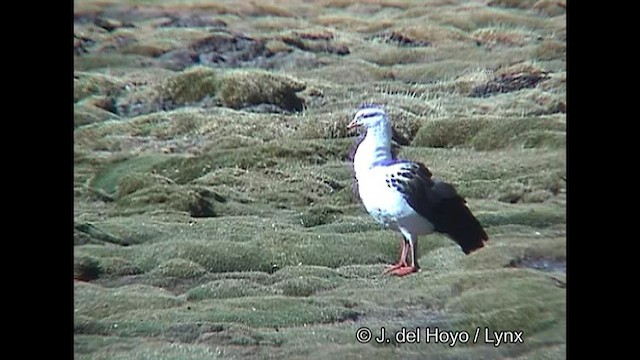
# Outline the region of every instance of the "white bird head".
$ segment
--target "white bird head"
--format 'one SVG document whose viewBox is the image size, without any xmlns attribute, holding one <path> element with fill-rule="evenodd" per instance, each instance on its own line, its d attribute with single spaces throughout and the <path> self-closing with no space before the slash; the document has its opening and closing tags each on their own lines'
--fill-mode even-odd
<svg viewBox="0 0 640 360">
<path fill-rule="evenodd" d="M 382 108 L 378 107 L 366 107 L 359 110 L 354 117 L 347 127 L 349 129 L 360 127 L 364 127 L 365 129 L 379 126 L 384 127 L 389 126 L 389 121 L 387 116 L 385 112 Z"/>
</svg>

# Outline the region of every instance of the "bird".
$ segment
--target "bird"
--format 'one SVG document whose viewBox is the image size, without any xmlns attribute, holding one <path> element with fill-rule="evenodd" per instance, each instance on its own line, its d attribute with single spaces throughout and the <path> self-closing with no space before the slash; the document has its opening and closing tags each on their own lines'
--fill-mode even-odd
<svg viewBox="0 0 640 360">
<path fill-rule="evenodd" d="M 436 233 L 443 234 L 457 243 L 466 255 L 483 247 L 489 239 L 483 227 L 467 206 L 466 200 L 460 196 L 453 185 L 433 176 L 431 172 L 423 163 L 399 158 L 396 151 L 392 153 L 392 137 L 393 131 L 389 117 L 382 106 L 368 103 L 359 108 L 347 129 L 359 129 L 361 133 L 353 159 L 353 167 L 358 194 L 367 212 L 379 223 L 402 234 L 400 256 L 395 264 L 388 265 L 384 273 L 399 276 L 404 276 L 419 271 L 417 252 L 418 236 Z"/>
</svg>

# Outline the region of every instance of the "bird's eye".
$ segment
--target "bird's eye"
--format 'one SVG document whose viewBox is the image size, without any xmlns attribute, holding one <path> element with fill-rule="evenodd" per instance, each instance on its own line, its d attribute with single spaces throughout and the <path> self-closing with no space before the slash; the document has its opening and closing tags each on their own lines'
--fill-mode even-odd
<svg viewBox="0 0 640 360">
<path fill-rule="evenodd" d="M 363 114 L 362 117 L 364 118 L 368 118 L 376 115 L 376 113 L 365 113 L 367 114 Z"/>
</svg>

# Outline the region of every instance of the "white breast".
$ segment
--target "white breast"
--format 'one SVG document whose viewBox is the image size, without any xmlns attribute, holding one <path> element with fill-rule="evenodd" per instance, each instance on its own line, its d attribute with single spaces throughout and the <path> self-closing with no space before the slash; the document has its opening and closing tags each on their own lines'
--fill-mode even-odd
<svg viewBox="0 0 640 360">
<path fill-rule="evenodd" d="M 385 180 L 385 175 L 381 168 L 373 168 L 363 174 L 358 174 L 357 180 L 361 199 L 367 211 L 375 217 L 380 216 L 395 218 L 406 216 L 413 211 L 400 193 L 394 189 L 387 186 Z"/>
<path fill-rule="evenodd" d="M 359 191 L 361 199 L 366 209 L 374 219 L 384 225 L 397 230 L 405 230 L 416 235 L 433 233 L 433 225 L 423 217 L 414 211 L 405 199 L 403 195 L 394 189 L 393 187 L 389 187 L 385 181 L 385 171 L 388 171 L 383 167 L 376 167 L 364 173 L 358 174 L 357 178 Z"/>
</svg>

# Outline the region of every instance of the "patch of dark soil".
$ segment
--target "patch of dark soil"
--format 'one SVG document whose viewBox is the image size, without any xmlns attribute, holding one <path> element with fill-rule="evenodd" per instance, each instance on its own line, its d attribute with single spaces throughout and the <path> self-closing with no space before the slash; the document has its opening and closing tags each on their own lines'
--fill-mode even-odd
<svg viewBox="0 0 640 360">
<path fill-rule="evenodd" d="M 74 34 L 74 54 L 77 56 L 90 52 L 87 49 L 95 44 L 96 43 L 92 39 Z"/>
<path fill-rule="evenodd" d="M 114 96 L 104 96 L 106 97 L 99 98 L 94 101 L 93 100 L 93 105 L 99 108 L 109 112 L 117 115 L 118 114 L 118 110 L 116 104 L 116 97 Z"/>
<path fill-rule="evenodd" d="M 262 104 L 248 106 L 243 108 L 244 111 L 255 113 L 271 113 L 288 114 L 292 112 L 290 111 L 289 111 L 277 105 L 273 104 L 262 103 Z"/>
<path fill-rule="evenodd" d="M 549 272 L 566 272 L 566 259 L 552 259 L 541 257 L 532 257 L 526 256 L 524 257 L 515 259 L 510 261 L 507 267 L 522 268 L 529 268 L 542 271 Z"/>
<path fill-rule="evenodd" d="M 338 317 L 337 322 L 343 322 L 350 321 L 354 322 L 358 320 L 363 314 L 359 312 L 351 310 L 352 311 L 348 311 L 339 318 Z"/>
<path fill-rule="evenodd" d="M 169 20 L 161 24 L 160 27 L 205 27 L 224 28 L 228 25 L 224 21 L 211 17 L 198 14 L 184 14 L 178 15 L 173 14 L 169 15 L 168 14 Z"/>
<path fill-rule="evenodd" d="M 264 41 L 251 38 L 242 34 L 238 34 L 224 31 L 221 30 L 204 39 L 197 41 L 186 48 L 177 49 L 166 53 L 159 57 L 162 66 L 177 71 L 198 63 L 202 65 L 220 68 L 231 68 L 249 66 L 259 58 L 264 57 L 266 53 Z"/>
<path fill-rule="evenodd" d="M 171 325 L 164 331 L 163 335 L 165 338 L 183 343 L 192 343 L 199 339 L 204 334 L 217 333 L 223 331 L 225 327 L 221 324 L 197 322 L 195 323 L 176 323 Z"/>
<path fill-rule="evenodd" d="M 301 39 L 316 40 L 332 40 L 334 39 L 334 35 L 332 33 L 328 32 L 305 32 L 297 34 Z"/>
<path fill-rule="evenodd" d="M 135 27 L 134 25 L 128 22 L 124 22 L 119 20 L 107 18 L 97 17 L 94 21 L 95 25 L 104 29 L 110 32 L 119 28 L 128 27 L 128 28 Z"/>
<path fill-rule="evenodd" d="M 198 59 L 201 64 L 216 67 L 237 67 L 243 63 L 250 61 L 265 54 L 265 46 L 263 41 L 254 39 L 241 34 L 233 34 L 217 33 L 207 38 L 199 41 L 194 44 L 192 48 L 198 55 Z"/>
<path fill-rule="evenodd" d="M 181 71 L 190 66 L 194 64 L 198 63 L 198 53 L 190 49 L 185 49 L 183 48 L 170 51 L 158 57 L 161 66 L 167 69 L 175 71 Z"/>
<path fill-rule="evenodd" d="M 81 257 L 77 258 L 74 258 L 74 279 L 82 281 L 90 281 L 98 278 L 103 272 L 102 268 L 97 260 L 91 257 Z"/>
<path fill-rule="evenodd" d="M 400 32 L 396 31 L 386 32 L 378 34 L 368 38 L 368 40 L 375 39 L 383 41 L 383 42 L 396 44 L 397 46 L 404 47 L 427 47 L 433 45 L 427 41 L 414 39 Z"/>
<path fill-rule="evenodd" d="M 120 238 L 105 232 L 92 224 L 88 223 L 74 223 L 74 233 L 77 232 L 77 239 L 79 240 L 83 239 L 88 241 L 90 239 L 102 243 L 110 243 L 118 245 L 127 246 L 131 244 L 128 240 Z"/>
<path fill-rule="evenodd" d="M 207 190 L 199 190 L 197 198 L 189 204 L 189 212 L 191 216 L 196 218 L 203 217 L 215 217 L 216 215 L 213 205 L 214 201 L 222 202 L 226 202 L 225 198 L 219 195 L 214 193 Z"/>
<path fill-rule="evenodd" d="M 283 36 L 280 38 L 284 43 L 302 50 L 316 53 L 321 52 L 340 55 L 347 55 L 351 52 L 346 45 L 339 44 L 335 44 L 330 41 L 333 37 L 333 35 L 319 34 L 303 34 L 299 35 Z"/>
<path fill-rule="evenodd" d="M 159 66 L 175 71 L 180 71 L 195 64 L 199 64 L 216 68 L 231 68 L 254 67 L 268 69 L 280 69 L 285 68 L 308 69 L 326 65 L 323 61 L 316 58 L 313 54 L 322 52 L 343 55 L 349 54 L 349 50 L 346 46 L 329 42 L 325 40 L 311 41 L 293 37 L 282 41 L 302 51 L 295 51 L 287 53 L 272 53 L 266 46 L 266 41 L 252 38 L 242 34 L 219 29 L 214 32 L 211 36 L 196 42 L 186 47 L 173 50 L 159 56 Z"/>
<path fill-rule="evenodd" d="M 540 82 L 547 78 L 546 74 L 541 73 L 539 74 L 523 73 L 525 74 L 504 74 L 496 77 L 484 84 L 478 85 L 471 90 L 470 97 L 488 97 L 497 94 L 506 93 L 528 88 L 533 88 Z"/>
</svg>

